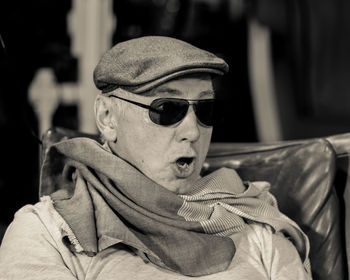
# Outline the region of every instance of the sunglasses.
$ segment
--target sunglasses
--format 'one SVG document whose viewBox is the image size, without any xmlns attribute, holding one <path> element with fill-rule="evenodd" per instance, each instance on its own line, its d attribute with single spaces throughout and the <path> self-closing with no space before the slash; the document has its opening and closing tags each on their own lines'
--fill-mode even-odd
<svg viewBox="0 0 350 280">
<path fill-rule="evenodd" d="M 143 108 L 149 109 L 149 116 L 152 122 L 158 125 L 169 126 L 177 123 L 184 119 L 186 115 L 190 105 L 192 105 L 197 118 L 202 125 L 207 126 L 213 126 L 214 104 L 215 99 L 191 100 L 175 98 L 159 98 L 152 101 L 150 105 L 143 104 L 114 95 L 110 95 L 110 96 L 133 104 Z"/>
</svg>

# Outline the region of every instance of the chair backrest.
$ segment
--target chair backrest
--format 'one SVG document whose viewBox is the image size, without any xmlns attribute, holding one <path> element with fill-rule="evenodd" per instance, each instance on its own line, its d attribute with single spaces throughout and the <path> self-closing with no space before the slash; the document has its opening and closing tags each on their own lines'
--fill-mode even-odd
<svg viewBox="0 0 350 280">
<path fill-rule="evenodd" d="M 310 256 L 312 271 L 314 279 L 319 280 L 347 279 L 348 275 L 345 240 L 344 219 L 344 212 L 340 206 L 339 199 L 334 187 L 334 181 L 336 169 L 336 154 L 332 145 L 325 139 L 321 139 L 281 142 L 277 144 L 247 143 L 212 143 L 203 170 L 203 175 L 221 167 L 235 168 L 243 180 L 265 180 L 271 182 L 271 191 L 277 198 L 280 210 L 298 223 L 310 239 L 311 249 Z M 50 145 L 63 139 L 82 136 L 98 139 L 97 135 L 91 135 L 60 128 L 52 128 L 43 136 L 43 156 Z"/>
<path fill-rule="evenodd" d="M 244 181 L 265 180 L 271 182 L 271 191 L 277 198 L 280 210 L 285 214 L 297 222 L 308 236 L 310 240 L 311 249 L 310 256 L 312 271 L 314 279 L 329 280 L 344 279 L 348 278 L 344 224 L 344 211 L 340 209 L 339 199 L 334 186 L 334 182 L 336 167 L 336 154 L 331 144 L 326 139 L 314 139 L 307 141 L 283 142 L 275 145 L 253 144 L 227 144 L 213 143 L 209 152 L 203 174 L 224 166 L 236 169 Z"/>
</svg>

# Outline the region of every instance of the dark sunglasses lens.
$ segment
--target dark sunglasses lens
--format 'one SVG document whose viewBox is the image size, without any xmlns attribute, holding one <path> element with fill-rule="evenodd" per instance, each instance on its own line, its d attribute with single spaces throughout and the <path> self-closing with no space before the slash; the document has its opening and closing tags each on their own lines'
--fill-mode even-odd
<svg viewBox="0 0 350 280">
<path fill-rule="evenodd" d="M 150 105 L 152 109 L 149 112 L 150 119 L 155 123 L 161 125 L 170 125 L 174 124 L 178 122 L 184 118 L 187 112 L 189 105 L 186 100 L 176 99 L 156 99 Z"/>
<path fill-rule="evenodd" d="M 213 126 L 214 122 L 214 116 L 215 100 L 213 99 L 209 99 L 211 100 L 202 100 L 195 104 L 195 110 L 198 120 L 204 125 L 209 126 Z"/>
</svg>

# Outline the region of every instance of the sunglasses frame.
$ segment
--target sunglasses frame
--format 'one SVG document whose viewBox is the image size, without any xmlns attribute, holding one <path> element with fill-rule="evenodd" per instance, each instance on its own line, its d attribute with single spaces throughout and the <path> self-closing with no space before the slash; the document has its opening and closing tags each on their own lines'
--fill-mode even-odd
<svg viewBox="0 0 350 280">
<path fill-rule="evenodd" d="M 205 99 L 192 99 L 172 98 L 157 98 L 152 101 L 150 105 L 145 104 L 137 102 L 132 100 L 126 99 L 116 95 L 111 95 L 108 97 L 113 97 L 130 103 L 143 108 L 147 109 L 151 111 L 158 112 L 158 110 L 152 107 L 151 104 L 159 100 L 164 100 L 162 99 L 169 100 L 180 100 L 185 101 L 188 105 L 188 109 L 190 105 L 197 104 L 202 101 L 210 101 L 214 102 L 216 100 L 215 98 Z M 165 125 L 154 122 L 150 115 L 149 111 L 149 116 L 152 122 L 158 125 L 163 126 L 170 126 L 177 123 L 181 121 L 185 116 L 183 118 L 176 122 L 171 124 Z M 202 123 L 202 122 L 198 117 L 195 110 L 195 112 L 196 116 L 201 125 L 208 127 L 210 127 L 213 125 L 209 125 Z"/>
</svg>

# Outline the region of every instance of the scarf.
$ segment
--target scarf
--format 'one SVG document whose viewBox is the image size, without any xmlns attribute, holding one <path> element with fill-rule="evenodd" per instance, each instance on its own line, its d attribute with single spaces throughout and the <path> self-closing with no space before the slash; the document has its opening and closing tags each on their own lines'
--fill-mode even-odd
<svg viewBox="0 0 350 280">
<path fill-rule="evenodd" d="M 41 172 L 40 185 L 41 195 L 50 195 L 55 208 L 67 223 L 73 234 L 67 234 L 72 251 L 83 252 L 91 256 L 109 247 L 121 242 L 136 251 L 145 261 L 149 261 L 161 267 L 189 276 L 201 276 L 226 270 L 231 262 L 236 250 L 235 244 L 229 236 L 241 232 L 248 223 L 257 222 L 270 225 L 275 232 L 282 232 L 293 242 L 304 261 L 308 259 L 309 245 L 307 237 L 295 223 L 279 211 L 274 197 L 268 191 L 270 185 L 266 182 L 256 182 L 245 185 L 233 169 L 221 168 L 195 182 L 191 192 L 185 195 L 178 195 L 157 184 L 128 163 L 105 149 L 96 141 L 86 138 L 73 138 L 52 145 L 46 153 Z"/>
</svg>

